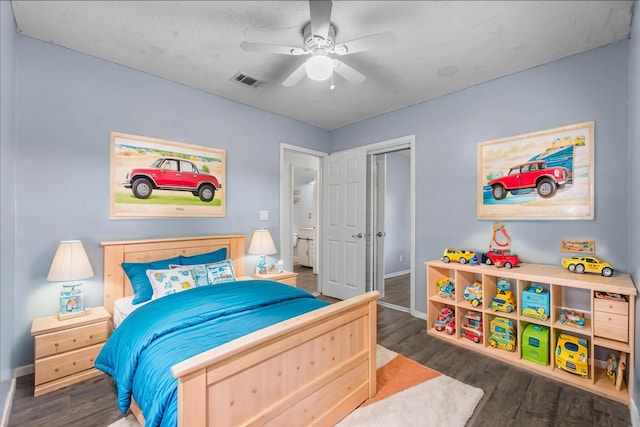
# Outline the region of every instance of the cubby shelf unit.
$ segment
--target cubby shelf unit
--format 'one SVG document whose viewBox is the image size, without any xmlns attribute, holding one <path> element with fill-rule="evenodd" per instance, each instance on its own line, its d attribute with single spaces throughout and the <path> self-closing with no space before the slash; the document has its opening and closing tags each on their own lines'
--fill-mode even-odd
<svg viewBox="0 0 640 427">
<path fill-rule="evenodd" d="M 518 366 L 533 372 L 589 391 L 629 405 L 632 395 L 634 354 L 635 305 L 636 288 L 629 275 L 617 273 L 609 278 L 594 274 L 582 274 L 572 273 L 559 266 L 535 264 L 525 264 L 509 269 L 492 266 L 463 264 L 436 260 L 426 262 L 427 292 L 427 333 L 442 340 Z M 554 355 L 558 338 L 561 332 L 584 338 L 588 341 L 588 374 L 586 378 L 557 367 Z M 523 358 L 522 333 L 529 323 L 549 327 L 548 364 L 544 365 Z M 522 315 L 522 292 L 532 286 L 541 286 L 549 292 L 550 306 L 549 319 L 542 320 Z M 508 318 L 514 325 L 516 332 L 516 346 L 513 352 L 491 347 L 489 343 L 490 321 L 497 316 Z M 511 285 L 511 290 L 516 300 L 516 309 L 510 313 L 496 312 L 489 308 L 489 302 L 497 293 L 497 283 L 500 278 L 507 279 Z M 468 310 L 481 313 L 483 320 L 483 342 L 476 343 L 460 334 L 460 326 Z M 456 318 L 456 328 L 453 334 L 435 330 L 434 325 L 440 312 L 445 307 L 453 308 Z M 614 384 L 607 375 L 606 364 L 601 355 L 616 353 L 619 362 L 624 362 L 625 368 L 623 375 L 619 375 Z M 483 283 L 482 304 L 475 307 L 463 298 L 465 288 L 475 281 Z M 585 325 L 581 328 L 560 322 L 560 313 L 563 309 L 580 312 L 584 315 Z M 451 298 L 443 298 L 438 295 L 437 282 L 448 277 L 455 286 L 455 295 Z M 596 299 L 596 291 L 623 295 L 626 301 L 615 301 Z"/>
</svg>

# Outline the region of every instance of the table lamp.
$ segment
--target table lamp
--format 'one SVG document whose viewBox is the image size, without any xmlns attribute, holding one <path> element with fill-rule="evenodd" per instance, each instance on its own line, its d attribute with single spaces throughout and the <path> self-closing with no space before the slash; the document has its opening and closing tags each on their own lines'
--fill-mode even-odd
<svg viewBox="0 0 640 427">
<path fill-rule="evenodd" d="M 277 252 L 274 242 L 270 233 L 267 229 L 258 229 L 260 230 L 255 230 L 250 243 L 248 253 L 254 255 L 260 255 L 261 258 L 257 268 L 259 274 L 267 274 L 266 255 L 276 254 Z"/>
<path fill-rule="evenodd" d="M 60 241 L 47 277 L 47 281 L 66 282 L 70 282 L 63 285 L 63 289 L 60 294 L 60 311 L 58 317 L 60 320 L 85 315 L 90 313 L 90 309 L 83 308 L 83 296 L 82 292 L 79 288 L 81 284 L 79 280 L 85 279 L 95 276 L 85 250 L 80 240 Z"/>
</svg>

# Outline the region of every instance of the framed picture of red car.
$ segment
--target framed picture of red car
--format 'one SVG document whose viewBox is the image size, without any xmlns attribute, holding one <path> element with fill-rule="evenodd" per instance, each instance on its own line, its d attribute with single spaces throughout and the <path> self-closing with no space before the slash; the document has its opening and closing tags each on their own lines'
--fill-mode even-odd
<svg viewBox="0 0 640 427">
<path fill-rule="evenodd" d="M 225 150 L 147 137 L 112 132 L 110 138 L 110 219 L 166 217 L 225 217 L 225 171 L 226 167 Z"/>
<path fill-rule="evenodd" d="M 594 219 L 594 122 L 586 122 L 552 129 L 495 140 L 483 142 L 478 145 L 478 162 L 477 219 L 546 220 L 578 219 L 589 220 Z"/>
</svg>

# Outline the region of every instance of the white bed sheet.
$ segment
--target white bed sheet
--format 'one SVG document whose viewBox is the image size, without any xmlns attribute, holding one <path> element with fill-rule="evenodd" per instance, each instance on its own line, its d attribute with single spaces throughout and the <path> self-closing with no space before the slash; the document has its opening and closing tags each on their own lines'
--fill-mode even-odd
<svg viewBox="0 0 640 427">
<path fill-rule="evenodd" d="M 132 303 L 134 296 L 130 296 L 117 299 L 114 303 L 114 310 L 113 317 L 114 327 L 117 328 L 128 315 L 136 309 L 146 304 L 149 301 L 134 305 Z"/>
</svg>

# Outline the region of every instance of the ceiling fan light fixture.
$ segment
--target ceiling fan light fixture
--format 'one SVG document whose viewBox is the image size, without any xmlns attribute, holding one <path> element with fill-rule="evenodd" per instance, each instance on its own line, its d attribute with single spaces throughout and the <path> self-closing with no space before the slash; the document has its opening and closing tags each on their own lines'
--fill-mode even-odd
<svg viewBox="0 0 640 427">
<path fill-rule="evenodd" d="M 306 70 L 307 75 L 310 79 L 318 81 L 323 81 L 328 79 L 332 76 L 334 64 L 331 58 L 325 55 L 314 55 L 307 60 L 305 64 Z"/>
</svg>

